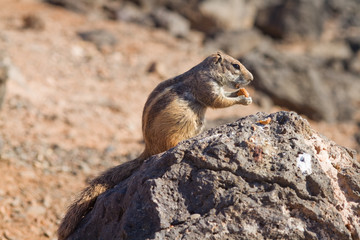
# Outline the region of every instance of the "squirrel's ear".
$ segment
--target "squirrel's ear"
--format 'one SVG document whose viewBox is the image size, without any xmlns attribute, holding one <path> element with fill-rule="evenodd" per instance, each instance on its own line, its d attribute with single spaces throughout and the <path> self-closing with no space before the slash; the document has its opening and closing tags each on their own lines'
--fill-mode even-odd
<svg viewBox="0 0 360 240">
<path fill-rule="evenodd" d="M 217 63 L 222 63 L 223 61 L 223 53 L 221 51 L 217 51 L 217 53 L 215 55 L 214 61 L 217 65 Z"/>
</svg>

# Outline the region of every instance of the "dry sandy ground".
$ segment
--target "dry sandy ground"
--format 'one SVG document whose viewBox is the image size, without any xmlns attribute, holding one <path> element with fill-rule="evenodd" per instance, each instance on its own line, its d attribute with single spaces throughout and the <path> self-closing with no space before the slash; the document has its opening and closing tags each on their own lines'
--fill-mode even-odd
<svg viewBox="0 0 360 240">
<path fill-rule="evenodd" d="M 83 16 L 33 0 L 0 0 L 0 50 L 5 52 L 7 63 L 10 67 L 10 77 L 5 101 L 0 116 L 0 177 L 0 239 L 56 239 L 56 228 L 70 201 L 79 190 L 84 187 L 87 179 L 96 175 L 101 171 L 138 155 L 142 151 L 141 122 L 142 108 L 147 96 L 158 82 L 172 76 L 182 73 L 203 59 L 205 54 L 201 46 L 201 35 L 194 33 L 191 40 L 178 40 L 160 30 L 150 29 L 127 23 L 116 23 Z M 346 146 L 355 147 L 355 142 L 350 136 L 356 129 L 355 124 L 330 125 L 323 123 L 313 123 L 314 127 L 324 134 Z M 81 40 L 76 32 L 105 28 L 119 40 L 116 46 L 100 50 L 92 43 Z M 207 117 L 210 123 L 218 123 L 218 119 L 234 119 L 260 111 L 274 111 L 279 109 L 262 109 L 254 104 L 248 107 L 236 106 L 231 108 L 207 112 Z M 24 29 L 24 17 L 29 15 L 38 16 L 44 25 L 43 29 Z M 157 63 L 157 70 L 154 74 L 147 71 L 152 63 Z M 250 88 L 250 94 L 256 96 L 256 92 Z"/>
</svg>

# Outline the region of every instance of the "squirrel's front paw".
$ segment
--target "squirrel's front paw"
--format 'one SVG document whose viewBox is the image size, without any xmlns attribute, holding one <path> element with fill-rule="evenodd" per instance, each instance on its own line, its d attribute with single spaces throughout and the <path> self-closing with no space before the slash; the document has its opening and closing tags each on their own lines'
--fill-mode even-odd
<svg viewBox="0 0 360 240">
<path fill-rule="evenodd" d="M 250 105 L 252 103 L 252 99 L 251 97 L 239 96 L 239 99 L 238 104 L 246 105 Z"/>
</svg>

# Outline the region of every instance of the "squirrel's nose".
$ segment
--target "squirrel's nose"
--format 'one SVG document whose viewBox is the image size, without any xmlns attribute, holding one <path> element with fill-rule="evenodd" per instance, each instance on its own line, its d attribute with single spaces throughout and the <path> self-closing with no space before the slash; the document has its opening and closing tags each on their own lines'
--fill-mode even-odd
<svg viewBox="0 0 360 240">
<path fill-rule="evenodd" d="M 253 79 L 253 76 L 251 72 L 248 72 L 248 79 L 249 81 L 253 81 L 254 77 Z"/>
<path fill-rule="evenodd" d="M 253 79 L 254 79 L 252 74 L 246 67 L 242 65 L 242 71 L 244 79 L 245 79 L 249 82 L 253 81 Z"/>
<path fill-rule="evenodd" d="M 252 73 L 248 71 L 247 70 L 245 75 L 244 73 L 244 79 L 248 81 L 249 82 L 253 81 L 254 78 L 253 77 Z"/>
</svg>

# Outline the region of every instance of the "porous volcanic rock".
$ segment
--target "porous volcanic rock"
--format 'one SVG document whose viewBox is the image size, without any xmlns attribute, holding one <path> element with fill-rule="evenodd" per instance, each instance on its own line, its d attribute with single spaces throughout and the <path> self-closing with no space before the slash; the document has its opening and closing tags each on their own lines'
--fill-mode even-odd
<svg viewBox="0 0 360 240">
<path fill-rule="evenodd" d="M 360 168 L 354 151 L 340 146 L 320 135 L 312 129 L 307 121 L 294 112 L 279 112 L 272 114 L 260 113 L 243 118 L 235 122 L 212 129 L 192 139 L 187 140 L 167 152 L 151 157 L 131 176 L 103 194 L 98 198 L 92 210 L 87 214 L 69 239 L 359 239 L 360 233 L 359 219 L 360 205 Z M 258 121 L 272 119 L 269 123 Z"/>
</svg>

